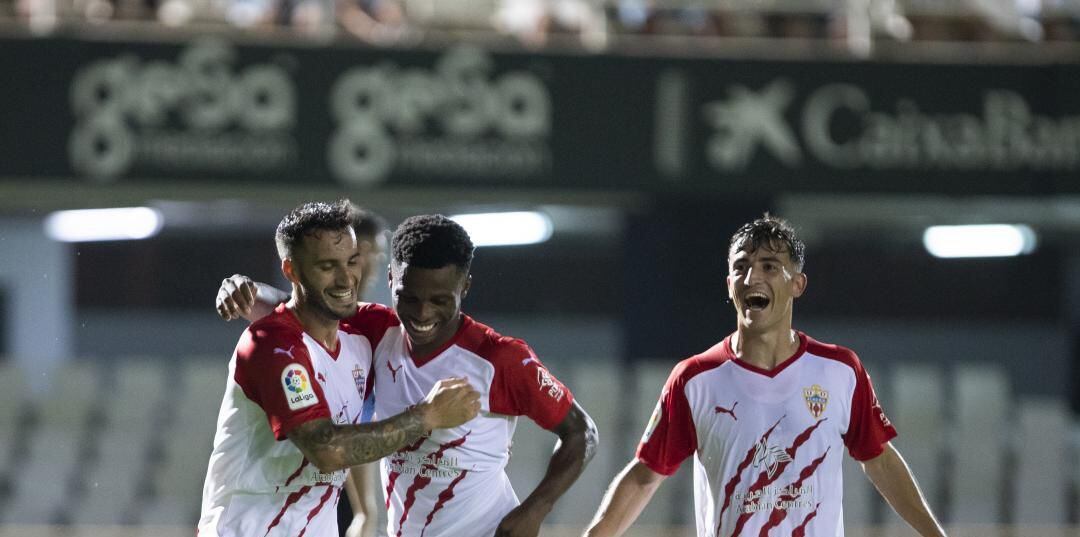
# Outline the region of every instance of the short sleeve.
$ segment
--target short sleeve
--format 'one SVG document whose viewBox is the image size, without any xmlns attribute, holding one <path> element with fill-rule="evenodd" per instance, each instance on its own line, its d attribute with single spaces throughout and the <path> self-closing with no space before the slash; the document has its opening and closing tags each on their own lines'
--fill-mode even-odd
<svg viewBox="0 0 1080 537">
<path fill-rule="evenodd" d="M 378 346 L 389 329 L 400 324 L 393 310 L 383 305 L 370 303 L 363 303 L 358 306 L 356 313 L 339 323 L 339 328 L 347 333 L 363 336 L 371 343 L 372 352 Z"/>
<path fill-rule="evenodd" d="M 511 343 L 504 344 L 499 352 L 500 358 L 497 362 L 489 402 L 493 412 L 509 415 L 523 415 L 528 417 L 544 429 L 552 430 L 566 417 L 573 401 L 573 395 L 562 382 L 552 375 L 525 343 L 514 339 Z"/>
<path fill-rule="evenodd" d="M 292 429 L 301 424 L 311 420 L 331 417 L 320 384 L 313 381 L 313 369 L 307 349 L 299 333 L 282 333 L 279 326 L 256 324 L 246 330 L 236 348 L 236 361 L 235 380 L 248 398 L 262 409 L 267 417 L 269 425 L 276 439 L 285 440 Z"/>
<path fill-rule="evenodd" d="M 886 443 L 897 436 L 897 432 L 885 414 L 874 391 L 869 375 L 859 362 L 855 364 L 856 383 L 851 406 L 851 415 L 848 429 L 844 437 L 844 442 L 853 458 L 860 461 L 864 461 L 875 458 L 883 452 Z"/>
<path fill-rule="evenodd" d="M 685 392 L 689 360 L 680 363 L 674 368 L 667 381 L 637 449 L 637 458 L 652 470 L 660 474 L 669 476 L 675 473 L 683 461 L 695 451 L 697 443 L 696 431 Z"/>
</svg>

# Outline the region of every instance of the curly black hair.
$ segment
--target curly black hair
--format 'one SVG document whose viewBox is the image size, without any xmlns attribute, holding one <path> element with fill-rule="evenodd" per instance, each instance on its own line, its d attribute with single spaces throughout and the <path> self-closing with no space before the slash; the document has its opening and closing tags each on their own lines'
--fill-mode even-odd
<svg viewBox="0 0 1080 537">
<path fill-rule="evenodd" d="M 275 241 L 279 258 L 284 259 L 291 256 L 303 237 L 317 231 L 349 229 L 353 224 L 352 204 L 346 198 L 333 203 L 317 202 L 307 202 L 291 210 L 278 224 L 275 235 Z"/>
<path fill-rule="evenodd" d="M 762 217 L 743 225 L 732 235 L 728 252 L 729 256 L 737 250 L 746 250 L 752 252 L 763 246 L 776 251 L 781 252 L 786 250 L 794 264 L 797 271 L 802 271 L 805 261 L 805 244 L 798 236 L 793 226 L 785 219 L 765 213 Z"/>
<path fill-rule="evenodd" d="M 464 272 L 468 273 L 473 258 L 474 246 L 468 234 L 461 225 L 442 215 L 416 215 L 403 221 L 395 231 L 392 238 L 392 258 L 394 262 L 419 268 L 436 269 L 453 264 Z"/>
</svg>

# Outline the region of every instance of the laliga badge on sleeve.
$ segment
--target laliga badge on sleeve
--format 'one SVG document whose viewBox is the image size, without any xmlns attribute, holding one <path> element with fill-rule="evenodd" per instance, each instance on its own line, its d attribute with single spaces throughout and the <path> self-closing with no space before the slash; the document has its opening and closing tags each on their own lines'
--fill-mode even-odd
<svg viewBox="0 0 1080 537">
<path fill-rule="evenodd" d="M 281 378 L 285 397 L 291 410 L 297 410 L 309 407 L 318 403 L 318 398 L 313 389 L 309 374 L 305 367 L 299 364 L 289 364 L 284 368 Z"/>
</svg>

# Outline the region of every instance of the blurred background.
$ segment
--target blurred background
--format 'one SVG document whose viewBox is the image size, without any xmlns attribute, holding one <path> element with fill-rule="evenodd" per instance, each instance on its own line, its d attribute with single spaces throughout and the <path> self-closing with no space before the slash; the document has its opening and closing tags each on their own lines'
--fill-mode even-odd
<svg viewBox="0 0 1080 537">
<path fill-rule="evenodd" d="M 192 535 L 229 354 L 245 325 L 219 321 L 212 306 L 221 279 L 236 272 L 284 287 L 271 237 L 281 215 L 300 202 L 348 197 L 396 224 L 411 214 L 438 212 L 453 215 L 523 212 L 532 227 L 482 221 L 473 236 L 499 230 L 477 253 L 466 312 L 503 333 L 526 339 L 597 420 L 603 445 L 585 474 L 550 515 L 544 535 L 579 535 L 612 477 L 629 459 L 671 366 L 728 335 L 735 323 L 724 287 L 726 242 L 738 225 L 767 211 L 791 219 L 807 241 L 808 293 L 796 303 L 795 326 L 820 340 L 852 347 L 867 364 L 906 457 L 937 513 L 956 535 L 1080 536 L 1080 438 L 1075 423 L 1080 391 L 1080 1 L 1063 0 L 0 0 L 0 454 L 0 535 Z M 655 497 L 631 535 L 694 535 L 689 463 Z M 854 464 L 847 465 L 845 511 L 849 535 L 909 536 Z M 540 479 L 555 437 L 520 421 L 509 473 L 522 496 Z M 390 299 L 381 276 L 372 301 Z"/>
</svg>

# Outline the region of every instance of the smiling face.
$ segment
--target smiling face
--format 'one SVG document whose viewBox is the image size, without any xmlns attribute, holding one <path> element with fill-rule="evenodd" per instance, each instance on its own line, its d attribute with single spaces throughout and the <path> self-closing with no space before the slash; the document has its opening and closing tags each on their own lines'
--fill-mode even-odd
<svg viewBox="0 0 1080 537">
<path fill-rule="evenodd" d="M 427 356 L 450 340 L 458 330 L 461 321 L 460 308 L 471 284 L 471 277 L 456 265 L 447 265 L 436 269 L 415 267 L 395 261 L 390 264 L 389 283 L 394 308 L 406 332 L 413 354 L 417 356 Z"/>
<path fill-rule="evenodd" d="M 787 248 L 780 243 L 773 241 L 752 250 L 733 246 L 728 257 L 729 274 L 726 278 L 728 293 L 737 311 L 739 330 L 758 334 L 774 331 L 790 331 L 794 299 L 802 295 L 806 286 L 806 276 L 798 270 Z"/>
<path fill-rule="evenodd" d="M 362 258 L 356 247 L 356 239 L 351 227 L 337 230 L 317 230 L 304 235 L 290 257 L 283 260 L 283 270 L 286 276 L 293 284 L 296 304 L 306 311 L 335 322 L 353 315 L 356 311 L 358 299 L 357 293 L 362 272 Z"/>
</svg>

